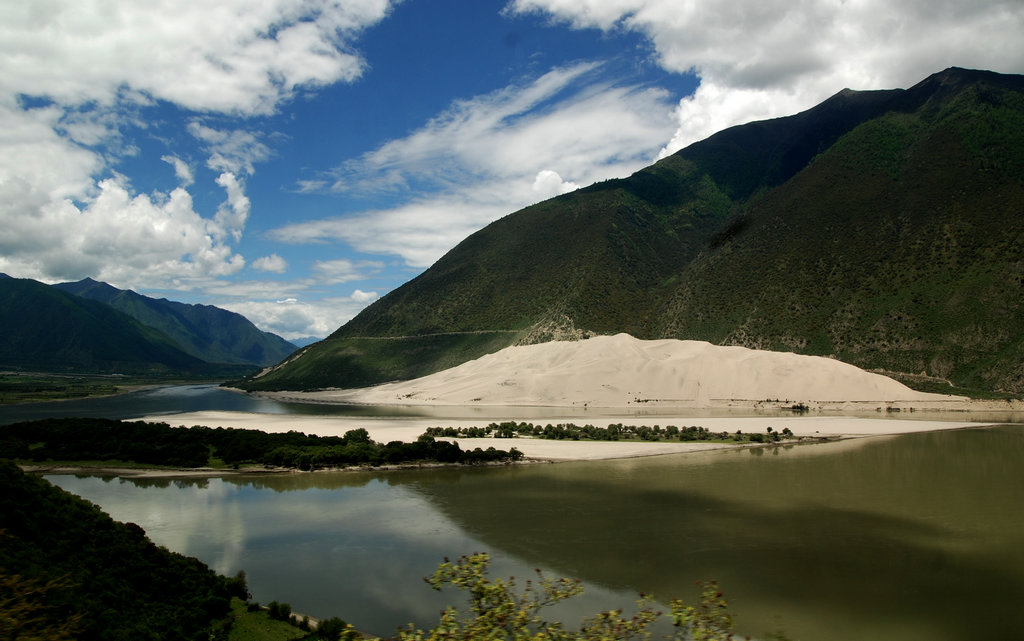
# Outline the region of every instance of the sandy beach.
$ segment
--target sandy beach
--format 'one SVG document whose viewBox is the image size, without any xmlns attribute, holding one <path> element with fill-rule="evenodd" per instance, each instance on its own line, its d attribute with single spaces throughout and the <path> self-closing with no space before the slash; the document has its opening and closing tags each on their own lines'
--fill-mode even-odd
<svg viewBox="0 0 1024 641">
<path fill-rule="evenodd" d="M 578 341 L 511 347 L 427 377 L 361 389 L 264 393 L 277 400 L 310 403 L 389 406 L 397 410 L 421 407 L 430 417 L 357 417 L 225 412 L 203 412 L 145 417 L 173 425 L 247 428 L 273 432 L 299 431 L 309 434 L 341 436 L 350 429 L 365 428 L 376 442 L 416 440 L 429 427 L 483 427 L 494 421 L 513 420 L 544 424 L 572 423 L 606 428 L 609 424 L 699 426 L 714 432 L 766 433 L 769 427 L 779 432 L 787 428 L 797 437 L 852 438 L 971 427 L 1010 420 L 1024 409 L 1020 401 L 973 401 L 962 396 L 920 393 L 894 380 L 833 359 L 676 340 L 645 341 L 621 334 Z M 517 448 L 532 460 L 588 460 L 632 457 L 738 447 L 728 443 L 555 441 L 529 438 L 503 439 L 456 439 L 462 448 Z M 797 413 L 785 411 L 796 404 L 809 411 Z M 531 415 L 525 408 L 535 408 L 537 418 L 516 418 Z M 476 410 L 486 418 L 465 418 Z"/>
<path fill-rule="evenodd" d="M 788 428 L 798 437 L 821 437 L 852 438 L 973 427 L 983 424 L 963 416 L 958 420 L 921 420 L 886 418 L 864 418 L 848 416 L 791 416 L 681 417 L 659 416 L 650 420 L 633 417 L 604 417 L 587 420 L 571 419 L 531 420 L 542 424 L 563 422 L 606 427 L 610 424 L 700 426 L 714 432 L 741 430 L 746 433 L 765 433 L 769 426 L 778 431 Z M 146 421 L 166 422 L 174 426 L 233 427 L 279 433 L 293 430 L 325 436 L 342 436 L 347 430 L 365 428 L 373 440 L 383 442 L 416 440 L 428 427 L 485 427 L 491 420 L 428 418 L 375 418 L 283 415 L 217 411 L 143 417 Z M 545 460 L 592 460 L 646 456 L 739 447 L 728 443 L 662 442 L 621 441 L 611 442 L 545 440 L 530 438 L 501 439 L 487 438 L 452 438 L 464 449 L 494 447 L 498 449 L 518 448 L 527 458 Z"/>
</svg>

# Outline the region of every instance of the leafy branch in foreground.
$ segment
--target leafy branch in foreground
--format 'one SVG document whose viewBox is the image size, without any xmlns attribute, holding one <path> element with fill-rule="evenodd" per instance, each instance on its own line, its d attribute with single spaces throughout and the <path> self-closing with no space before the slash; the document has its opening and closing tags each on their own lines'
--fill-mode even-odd
<svg viewBox="0 0 1024 641">
<path fill-rule="evenodd" d="M 637 613 L 625 619 L 622 610 L 608 610 L 584 620 L 577 631 L 567 630 L 562 623 L 545 621 L 541 614 L 541 609 L 581 594 L 583 589 L 579 580 L 546 578 L 538 571 L 538 581 L 527 581 L 525 589 L 517 594 L 515 579 L 492 579 L 488 577 L 490 558 L 485 552 L 461 557 L 455 563 L 446 559 L 426 582 L 437 591 L 448 585 L 469 592 L 470 616 L 460 617 L 457 607 L 450 606 L 445 609 L 437 626 L 427 632 L 410 626 L 395 637 L 401 641 L 443 641 L 493 639 L 524 641 L 620 641 L 652 638 L 648 628 L 663 614 L 654 609 L 653 597 L 642 595 L 637 603 Z M 724 641 L 733 639 L 731 616 L 725 611 L 726 604 L 715 583 L 705 586 L 700 607 L 685 606 L 679 599 L 672 601 L 669 615 L 676 630 L 673 639 L 690 639 L 697 641 Z"/>
</svg>

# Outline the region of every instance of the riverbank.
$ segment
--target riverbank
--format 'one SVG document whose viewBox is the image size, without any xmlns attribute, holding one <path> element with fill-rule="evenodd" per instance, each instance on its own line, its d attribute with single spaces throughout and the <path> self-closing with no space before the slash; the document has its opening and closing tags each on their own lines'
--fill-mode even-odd
<svg viewBox="0 0 1024 641">
<path fill-rule="evenodd" d="M 882 418 L 866 418 L 850 416 L 752 416 L 718 417 L 670 416 L 659 415 L 655 417 L 605 416 L 582 421 L 577 418 L 532 420 L 536 423 L 585 423 L 604 428 L 611 424 L 675 426 L 679 427 L 700 426 L 712 432 L 736 432 L 766 434 L 769 427 L 778 432 L 788 428 L 796 438 L 843 439 L 976 427 L 985 423 L 965 415 L 956 416 L 961 420 Z M 349 430 L 365 428 L 374 441 L 385 443 L 392 441 L 413 442 L 430 427 L 485 427 L 493 419 L 390 418 L 264 414 L 242 412 L 208 411 L 143 417 L 145 421 L 165 422 L 173 426 L 231 427 L 281 433 L 293 430 L 321 436 L 342 436 Z M 495 447 L 499 449 L 517 448 L 530 460 L 598 460 L 705 451 L 749 446 L 749 444 L 714 442 L 580 441 L 527 438 L 501 439 L 499 438 L 449 438 L 465 449 Z"/>
</svg>

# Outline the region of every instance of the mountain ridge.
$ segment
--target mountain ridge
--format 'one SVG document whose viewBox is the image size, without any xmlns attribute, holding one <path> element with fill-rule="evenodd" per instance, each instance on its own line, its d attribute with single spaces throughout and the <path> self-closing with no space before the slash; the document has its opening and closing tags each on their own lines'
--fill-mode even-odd
<svg viewBox="0 0 1024 641">
<path fill-rule="evenodd" d="M 844 89 L 815 107 L 791 116 L 730 127 L 627 177 L 601 182 L 511 213 L 471 235 L 417 277 L 381 298 L 320 343 L 304 349 L 286 363 L 240 385 L 248 389 L 307 389 L 360 386 L 426 375 L 514 344 L 624 332 L 643 339 L 678 338 L 833 356 L 852 364 L 906 375 L 924 374 L 982 390 L 1024 391 L 1024 310 L 1020 303 L 1019 248 L 1024 240 L 1018 213 L 1024 208 L 1024 77 L 951 67 L 908 88 L 862 92 Z"/>
<path fill-rule="evenodd" d="M 52 287 L 81 297 L 101 302 L 129 315 L 145 325 L 161 331 L 171 337 L 185 352 L 208 362 L 215 362 L 265 366 L 281 361 L 295 351 L 296 346 L 277 335 L 259 330 L 253 323 L 240 314 L 209 305 L 198 305 L 148 297 L 129 290 L 122 290 L 105 283 L 86 278 L 76 282 L 59 283 Z"/>
<path fill-rule="evenodd" d="M 184 349 L 178 339 L 161 330 L 158 323 L 147 324 L 145 316 L 140 319 L 121 311 L 104 300 L 127 296 L 129 301 L 153 306 L 152 316 L 159 316 L 161 308 L 188 309 L 196 307 L 168 301 L 158 301 L 90 279 L 63 285 L 49 285 L 30 279 L 22 279 L 0 274 L 0 326 L 5 330 L 0 336 L 0 365 L 11 368 L 58 372 L 93 373 L 117 373 L 152 376 L 179 376 L 206 378 L 238 377 L 267 362 L 246 362 L 242 356 L 218 361 L 219 352 L 197 352 L 194 340 L 190 350 Z M 210 326 L 223 321 L 220 331 L 230 333 L 241 327 L 243 335 L 259 331 L 248 321 L 235 313 L 203 306 L 198 314 L 207 314 L 206 321 Z M 80 295 L 67 289 L 92 292 L 96 299 Z M 284 355 L 295 350 L 293 345 Z"/>
</svg>

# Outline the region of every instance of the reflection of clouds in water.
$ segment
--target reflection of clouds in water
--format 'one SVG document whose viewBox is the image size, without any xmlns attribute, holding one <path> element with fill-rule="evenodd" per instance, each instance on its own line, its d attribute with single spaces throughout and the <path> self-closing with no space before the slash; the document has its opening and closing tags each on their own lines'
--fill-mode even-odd
<svg viewBox="0 0 1024 641">
<path fill-rule="evenodd" d="M 145 529 L 153 541 L 172 550 L 200 558 L 219 572 L 230 575 L 244 568 L 254 597 L 263 603 L 272 600 L 290 603 L 296 611 L 316 616 L 342 616 L 362 630 L 389 636 L 401 625 L 412 622 L 423 627 L 436 622 L 438 611 L 455 600 L 456 590 L 433 591 L 419 579 L 430 575 L 444 558 L 485 551 L 493 554 L 492 577 L 516 576 L 521 590 L 533 575 L 534 561 L 522 560 L 499 549 L 491 549 L 446 516 L 411 485 L 388 479 L 318 474 L 254 478 L 168 480 L 162 479 L 107 480 L 61 476 L 47 477 L 52 483 L 93 501 L 118 520 L 136 522 Z M 583 614 L 632 601 L 633 594 L 619 595 L 591 586 L 583 600 L 574 600 L 565 611 L 567 621 L 575 621 Z M 297 482 L 299 476 L 304 484 L 315 478 L 329 487 L 281 491 Z"/>
<path fill-rule="evenodd" d="M 136 523 L 144 529 L 153 542 L 174 551 L 201 558 L 219 573 L 236 573 L 246 544 L 246 526 L 239 500 L 239 489 L 216 479 L 205 480 L 201 483 L 176 481 L 142 484 L 125 480 L 114 480 L 91 477 L 47 476 L 47 481 L 97 504 L 115 520 Z M 162 495 L 155 501 L 154 489 Z"/>
</svg>

